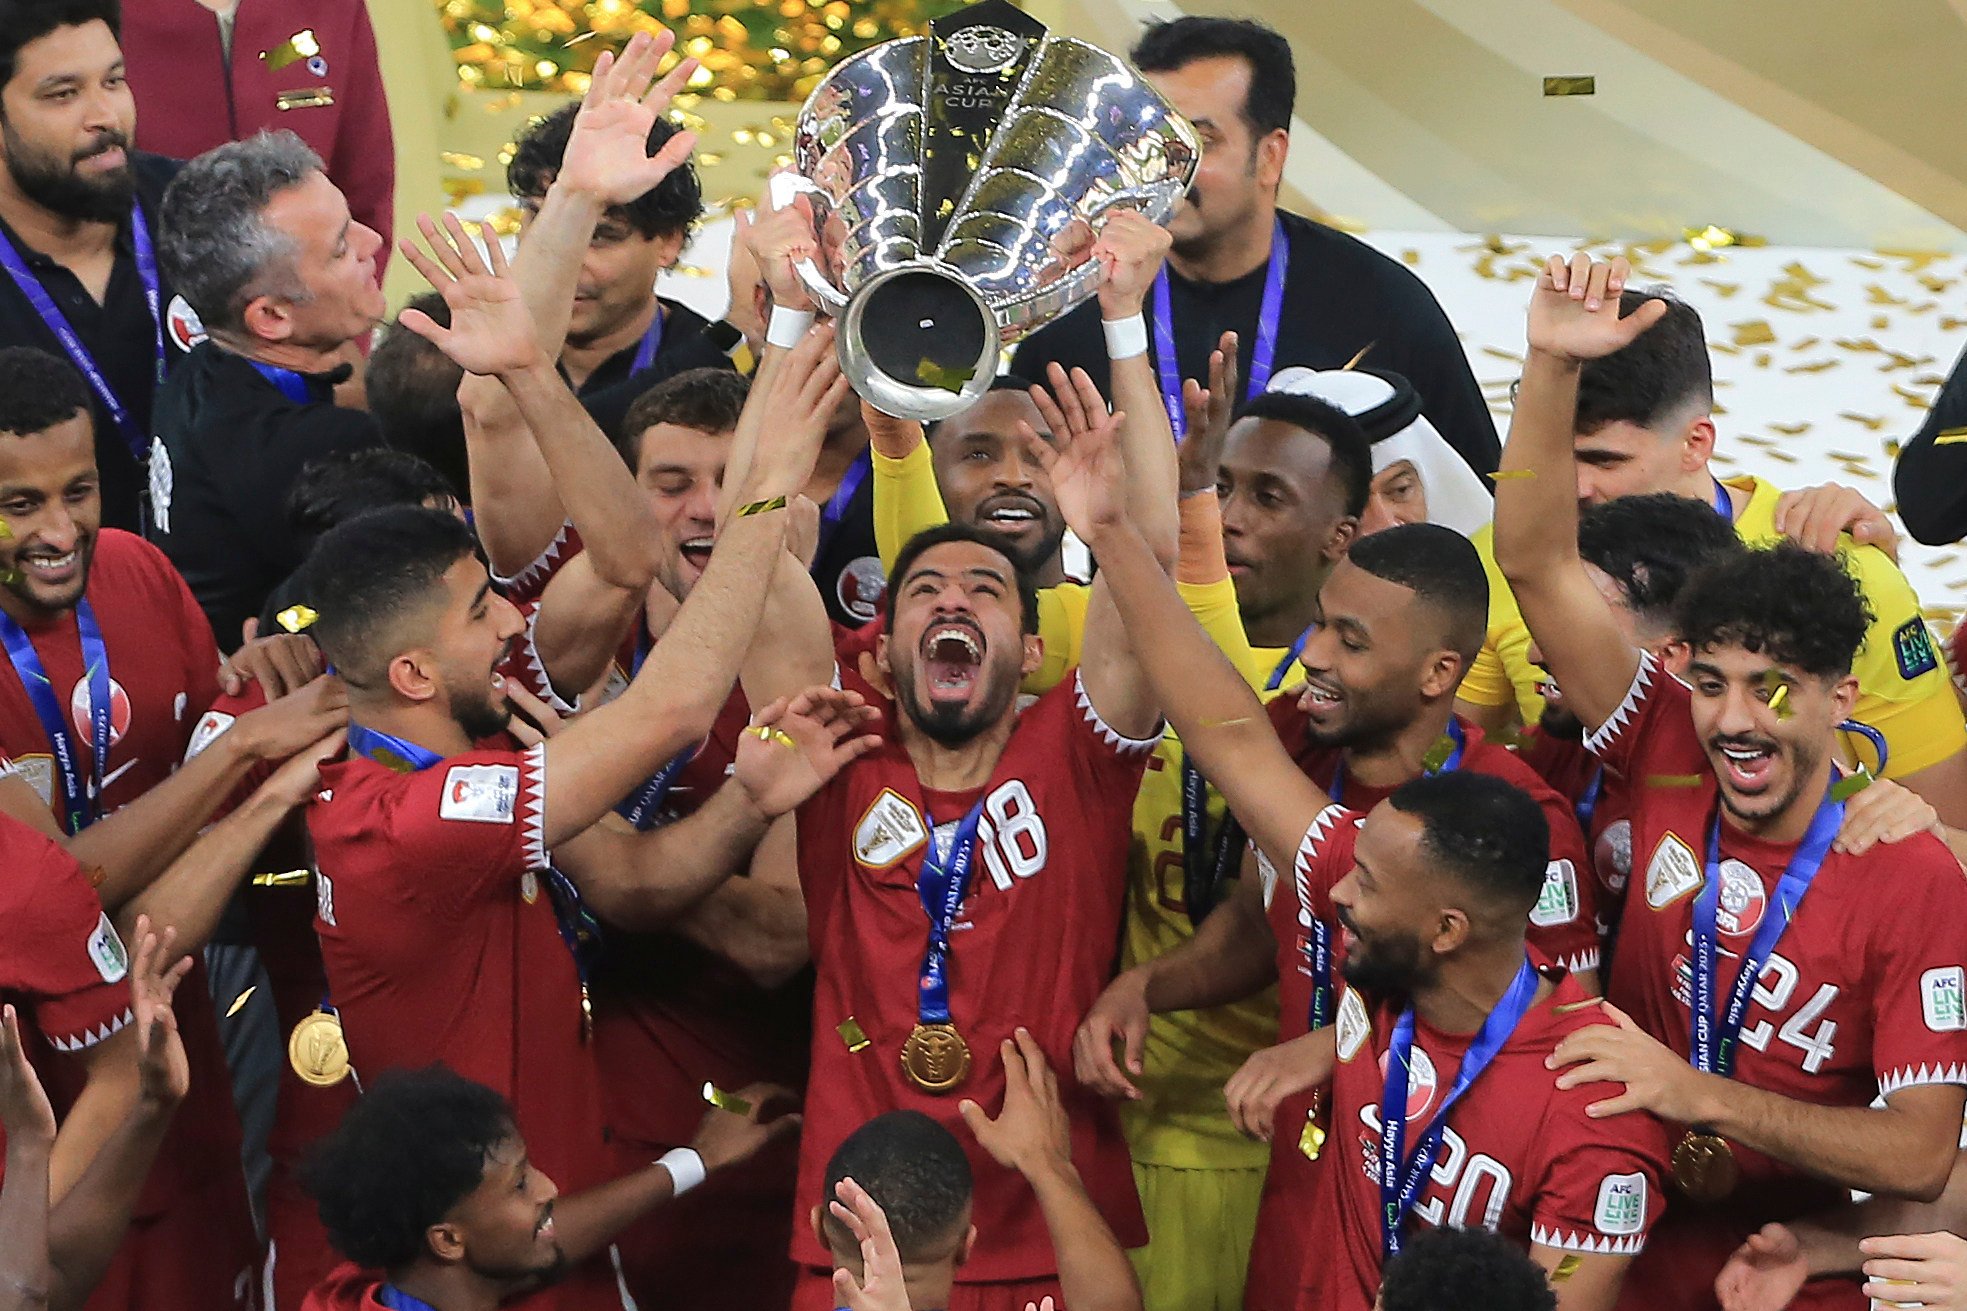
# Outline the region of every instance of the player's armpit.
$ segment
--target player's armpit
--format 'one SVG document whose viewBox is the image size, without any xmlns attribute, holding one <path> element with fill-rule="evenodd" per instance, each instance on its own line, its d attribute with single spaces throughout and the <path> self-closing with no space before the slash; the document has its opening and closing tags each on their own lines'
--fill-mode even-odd
<svg viewBox="0 0 1967 1311">
<path fill-rule="evenodd" d="M 1616 1303 L 1626 1272 L 1633 1260 L 1631 1256 L 1579 1253 L 1534 1243 L 1530 1247 L 1530 1258 L 1548 1273 L 1557 1296 L 1559 1311 L 1609 1311 Z"/>
<path fill-rule="evenodd" d="M 605 674 L 632 625 L 640 619 L 646 596 L 630 593 L 601 579 L 595 572 L 588 553 L 584 551 L 559 568 L 549 583 L 531 620 L 532 631 L 518 640 L 530 640 L 553 690 L 570 703 Z"/>
</svg>

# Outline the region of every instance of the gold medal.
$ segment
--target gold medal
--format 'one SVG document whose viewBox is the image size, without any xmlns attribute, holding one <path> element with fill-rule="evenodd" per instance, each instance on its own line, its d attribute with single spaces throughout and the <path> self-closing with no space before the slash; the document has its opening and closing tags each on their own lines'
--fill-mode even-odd
<svg viewBox="0 0 1967 1311">
<path fill-rule="evenodd" d="M 1673 1178 L 1677 1187 L 1692 1200 L 1710 1203 L 1719 1202 L 1732 1194 L 1739 1180 L 1739 1167 L 1728 1141 L 1710 1131 L 1690 1128 L 1674 1148 L 1671 1164 Z"/>
<path fill-rule="evenodd" d="M 351 1067 L 343 1030 L 336 1015 L 317 1009 L 299 1021 L 290 1034 L 288 1049 L 290 1063 L 297 1076 L 308 1084 L 319 1087 L 333 1087 L 348 1077 Z"/>
<path fill-rule="evenodd" d="M 946 1093 L 962 1083 L 971 1068 L 971 1054 L 967 1043 L 953 1025 L 948 1023 L 927 1024 L 918 1023 L 904 1043 L 901 1053 L 901 1063 L 907 1079 L 920 1090 L 934 1094 Z"/>
</svg>

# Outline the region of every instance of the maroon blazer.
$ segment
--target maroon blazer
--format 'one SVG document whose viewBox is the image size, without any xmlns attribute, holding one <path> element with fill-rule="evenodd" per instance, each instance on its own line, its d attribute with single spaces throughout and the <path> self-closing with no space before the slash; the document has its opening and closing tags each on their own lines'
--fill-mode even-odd
<svg viewBox="0 0 1967 1311">
<path fill-rule="evenodd" d="M 226 59 L 216 17 L 196 0 L 126 0 L 122 7 L 122 46 L 138 109 L 137 148 L 183 159 L 263 130 L 292 129 L 324 159 L 328 176 L 344 191 L 354 217 L 384 237 L 379 265 L 391 248 L 394 159 L 388 112 L 373 33 L 363 0 L 238 0 L 230 62 Z M 312 30 L 319 53 L 273 69 L 261 53 L 276 51 L 302 30 Z"/>
</svg>

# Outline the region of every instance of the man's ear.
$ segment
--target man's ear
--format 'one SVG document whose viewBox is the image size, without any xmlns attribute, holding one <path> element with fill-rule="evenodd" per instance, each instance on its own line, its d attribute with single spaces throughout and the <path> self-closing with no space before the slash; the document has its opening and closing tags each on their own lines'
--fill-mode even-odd
<svg viewBox="0 0 1967 1311">
<path fill-rule="evenodd" d="M 427 648 L 417 647 L 404 652 L 391 659 L 386 671 L 386 678 L 391 688 L 407 699 L 416 702 L 427 702 L 436 697 L 441 687 L 434 652 Z"/>
<path fill-rule="evenodd" d="M 249 301 L 242 312 L 242 319 L 247 335 L 251 338 L 265 342 L 284 343 L 293 336 L 294 325 L 285 303 L 280 299 L 262 294 Z"/>
<path fill-rule="evenodd" d="M 1043 639 L 1035 634 L 1028 634 L 1023 636 L 1023 656 L 1020 668 L 1021 674 L 1028 676 L 1037 671 L 1043 663 L 1044 653 Z"/>
<path fill-rule="evenodd" d="M 465 1254 L 464 1236 L 457 1225 L 449 1220 L 429 1227 L 425 1232 L 425 1239 L 428 1251 L 441 1262 L 447 1264 L 454 1264 L 462 1260 Z"/>
</svg>

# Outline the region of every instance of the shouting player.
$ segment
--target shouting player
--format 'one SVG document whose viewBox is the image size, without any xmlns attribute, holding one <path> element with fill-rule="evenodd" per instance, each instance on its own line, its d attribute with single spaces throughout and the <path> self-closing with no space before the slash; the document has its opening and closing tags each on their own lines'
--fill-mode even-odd
<svg viewBox="0 0 1967 1311">
<path fill-rule="evenodd" d="M 1763 1225 L 1823 1207 L 1847 1189 L 1931 1199 L 1945 1184 L 1967 1094 L 1958 925 L 1967 919 L 1967 889 L 1956 861 L 1930 833 L 1854 856 L 1832 846 L 1844 809 L 1834 758 L 1835 734 L 1859 696 L 1852 666 L 1871 619 L 1856 582 L 1839 560 L 1787 545 L 1747 551 L 1703 570 L 1678 597 L 1671 664 L 1632 646 L 1579 558 L 1571 430 L 1582 364 L 1625 348 L 1666 315 L 1663 302 L 1646 301 L 1621 316 L 1625 261 L 1604 264 L 1551 258 L 1530 302 L 1527 361 L 1498 486 L 1497 556 L 1569 709 L 1589 729 L 1588 748 L 1634 787 L 1631 879 L 1609 991 L 1619 1025 L 1574 1035 L 1559 1052 L 1567 1086 L 1610 1079 L 1627 1086 L 1595 1107 L 1598 1116 L 1647 1111 L 1677 1126 L 1674 1205 L 1628 1281 L 1629 1306 L 1711 1307 L 1715 1275 L 1734 1248 Z M 1811 1283 L 1794 1305 L 1811 1308 L 1864 1306 L 1854 1283 Z"/>
</svg>

